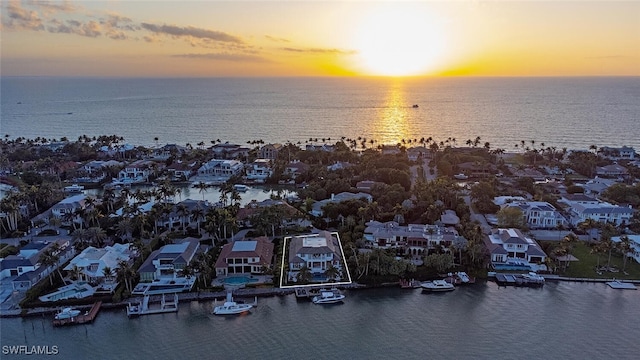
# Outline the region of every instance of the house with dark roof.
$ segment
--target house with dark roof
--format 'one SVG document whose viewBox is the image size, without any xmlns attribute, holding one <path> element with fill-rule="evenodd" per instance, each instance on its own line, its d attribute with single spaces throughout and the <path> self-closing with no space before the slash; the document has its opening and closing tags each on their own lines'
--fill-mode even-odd
<svg viewBox="0 0 640 360">
<path fill-rule="evenodd" d="M 263 159 L 268 159 L 273 160 L 277 159 L 280 150 L 281 151 L 283 147 L 283 144 L 279 144 L 275 143 L 277 144 L 267 144 L 261 147 L 258 152 L 258 156 Z"/>
<path fill-rule="evenodd" d="M 529 263 L 543 263 L 547 256 L 536 241 L 524 235 L 520 230 L 511 228 L 507 229 L 503 228 L 499 228 L 492 231 L 485 239 L 485 244 L 490 253 L 492 263 L 497 264 L 506 263 L 510 260 L 514 260 L 525 261 Z"/>
<path fill-rule="evenodd" d="M 611 164 L 600 167 L 596 167 L 596 175 L 606 177 L 619 177 L 624 176 L 628 174 L 628 170 L 624 166 L 617 164 Z"/>
<path fill-rule="evenodd" d="M 263 236 L 250 240 L 240 240 L 224 245 L 216 262 L 215 267 L 217 276 L 223 276 L 243 274 L 245 275 L 254 274 L 263 274 L 265 270 L 272 267 L 274 249 L 274 245 L 268 238 Z"/>
<path fill-rule="evenodd" d="M 305 173 L 309 170 L 309 165 L 306 164 L 300 161 L 294 161 L 289 163 L 286 167 L 284 171 L 285 175 L 287 175 L 294 179 L 295 179 L 299 176 Z"/>
<path fill-rule="evenodd" d="M 11 255 L 0 260 L 0 279 L 16 277 L 12 280 L 12 286 L 14 290 L 25 291 L 47 276 L 59 266 L 71 258 L 75 253 L 68 240 L 58 240 L 47 242 L 33 242 L 26 245 L 21 249 L 17 255 Z M 55 245 L 53 243 L 57 243 L 59 248 L 56 253 L 59 257 L 58 263 L 54 266 L 46 267 L 40 265 L 40 259 L 43 253 Z"/>
<path fill-rule="evenodd" d="M 198 239 L 188 238 L 179 243 L 166 245 L 150 254 L 148 258 L 144 262 L 139 269 L 140 279 L 141 282 L 148 282 L 161 279 L 166 280 L 174 280 L 179 277 L 179 272 L 192 261 L 199 247 L 199 243 Z"/>
<path fill-rule="evenodd" d="M 216 159 L 240 159 L 247 158 L 249 154 L 250 149 L 246 147 L 236 144 L 232 144 L 228 142 L 213 145 L 210 149 Z"/>
</svg>

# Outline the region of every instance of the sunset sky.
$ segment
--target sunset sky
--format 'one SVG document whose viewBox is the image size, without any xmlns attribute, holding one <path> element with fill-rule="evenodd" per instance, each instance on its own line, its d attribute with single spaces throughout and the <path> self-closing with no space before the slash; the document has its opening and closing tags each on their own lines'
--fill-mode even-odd
<svg viewBox="0 0 640 360">
<path fill-rule="evenodd" d="M 523 76 L 565 76 L 640 75 L 640 1 L 563 1 L 428 1 L 418 2 L 396 1 L 266 1 L 252 2 L 127 0 L 115 1 L 2 1 L 2 16 L 0 72 L 3 76 L 109 76 L 130 77 L 290 76 L 411 75 Z"/>
</svg>

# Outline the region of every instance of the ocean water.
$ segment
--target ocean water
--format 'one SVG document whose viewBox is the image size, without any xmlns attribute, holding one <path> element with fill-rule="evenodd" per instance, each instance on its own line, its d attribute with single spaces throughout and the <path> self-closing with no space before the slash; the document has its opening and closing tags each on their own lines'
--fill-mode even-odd
<svg viewBox="0 0 640 360">
<path fill-rule="evenodd" d="M 542 288 L 499 288 L 494 282 L 459 287 L 455 292 L 430 294 L 415 290 L 392 288 L 347 291 L 344 304 L 321 306 L 298 301 L 293 295 L 261 298 L 251 314 L 242 316 L 218 317 L 211 314 L 213 301 L 181 303 L 178 313 L 151 315 L 129 320 L 124 310 L 102 310 L 93 324 L 62 328 L 52 328 L 52 316 L 4 319 L 0 323 L 2 345 L 57 346 L 60 359 L 292 359 L 611 359 L 637 359 L 640 334 L 640 291 L 610 289 L 604 284 L 568 283 L 548 283 Z M 7 355 L 3 359 L 35 358 L 30 356 Z"/>
<path fill-rule="evenodd" d="M 261 139 L 266 142 L 305 142 L 312 138 L 337 140 L 342 137 L 374 139 L 374 144 L 392 144 L 405 140 L 431 137 L 439 142 L 452 138 L 452 145 L 465 146 L 466 140 L 481 136 L 481 145 L 486 141 L 507 151 L 516 151 L 515 145 L 524 140 L 529 147 L 549 146 L 572 149 L 586 149 L 590 146 L 640 146 L 640 77 L 567 78 L 432 78 L 399 80 L 372 78 L 242 78 L 174 79 L 27 78 L 2 77 L 0 81 L 0 133 L 15 137 L 76 138 L 81 135 L 95 136 L 117 134 L 131 144 L 153 146 L 158 136 L 158 143 L 196 144 L 202 141 L 207 145 L 213 140 L 241 143 Z"/>
</svg>

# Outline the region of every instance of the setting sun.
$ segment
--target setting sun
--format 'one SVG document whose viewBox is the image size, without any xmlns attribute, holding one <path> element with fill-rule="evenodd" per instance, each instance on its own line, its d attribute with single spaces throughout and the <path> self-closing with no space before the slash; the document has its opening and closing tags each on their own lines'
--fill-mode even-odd
<svg viewBox="0 0 640 360">
<path fill-rule="evenodd" d="M 437 67 L 444 50 L 445 36 L 434 19 L 419 7 L 397 6 L 381 6 L 364 15 L 362 20 L 357 26 L 354 43 L 363 72 L 373 75 L 398 76 L 420 75 L 431 72 Z"/>
</svg>

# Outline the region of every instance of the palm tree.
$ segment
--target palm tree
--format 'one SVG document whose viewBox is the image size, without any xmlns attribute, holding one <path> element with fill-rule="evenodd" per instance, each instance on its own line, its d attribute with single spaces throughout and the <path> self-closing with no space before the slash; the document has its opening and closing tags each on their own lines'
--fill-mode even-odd
<svg viewBox="0 0 640 360">
<path fill-rule="evenodd" d="M 128 261 L 123 260 L 118 261 L 118 267 L 116 270 L 116 276 L 118 281 L 124 282 L 126 289 L 130 293 L 132 289 L 132 281 L 135 274 L 131 266 Z"/>
<path fill-rule="evenodd" d="M 313 275 L 310 269 L 305 265 L 300 269 L 296 275 L 296 282 L 303 284 L 307 284 L 308 283 L 313 279 Z"/>
<path fill-rule="evenodd" d="M 105 245 L 104 244 L 104 243 L 107 238 L 107 234 L 106 234 L 105 230 L 99 227 L 91 227 L 85 231 L 86 236 L 87 240 L 91 243 L 92 246 L 99 248 Z"/>
<path fill-rule="evenodd" d="M 623 258 L 623 272 L 626 271 L 626 266 L 627 260 L 632 249 L 632 246 L 630 238 L 625 235 L 620 237 L 620 241 L 618 244 L 618 248 L 622 254 Z"/>
<path fill-rule="evenodd" d="M 114 273 L 112 268 L 108 266 L 105 266 L 102 271 L 104 276 L 106 280 L 109 280 L 113 277 Z"/>
<path fill-rule="evenodd" d="M 201 181 L 197 183 L 196 182 L 195 186 L 202 195 L 203 197 L 203 202 L 205 199 L 205 194 L 208 187 L 209 186 L 205 183 Z"/>
<path fill-rule="evenodd" d="M 334 281 L 338 276 L 339 275 L 339 271 L 333 264 L 329 264 L 325 272 L 325 274 L 330 281 Z"/>
<path fill-rule="evenodd" d="M 72 280 L 80 280 L 82 275 L 82 270 L 78 266 L 74 264 L 71 269 L 70 272 L 70 276 Z"/>
<path fill-rule="evenodd" d="M 52 249 L 46 249 L 40 256 L 39 261 L 41 265 L 42 266 L 43 266 L 48 270 L 53 266 L 57 265 L 59 259 L 56 255 L 55 256 L 51 250 Z M 50 285 L 53 285 L 53 281 L 52 274 L 53 276 L 53 272 L 52 270 L 49 274 Z"/>
</svg>

